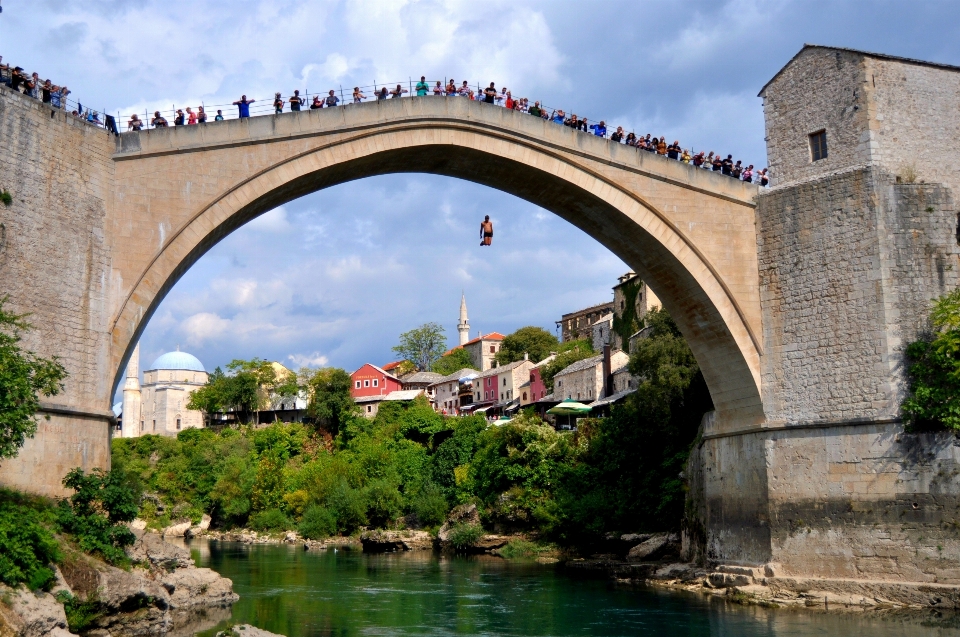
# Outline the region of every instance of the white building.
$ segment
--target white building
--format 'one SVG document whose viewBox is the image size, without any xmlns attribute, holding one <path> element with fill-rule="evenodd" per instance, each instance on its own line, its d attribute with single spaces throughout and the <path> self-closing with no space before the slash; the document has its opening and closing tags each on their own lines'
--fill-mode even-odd
<svg viewBox="0 0 960 637">
<path fill-rule="evenodd" d="M 142 388 L 138 387 L 139 345 L 128 363 L 124 392 L 121 436 L 126 437 L 137 437 L 147 434 L 174 436 L 181 430 L 189 428 L 200 428 L 204 426 L 202 412 L 186 408 L 193 392 L 207 383 L 208 375 L 200 361 L 195 357 L 185 352 L 175 351 L 164 354 L 155 360 L 143 376 Z"/>
</svg>

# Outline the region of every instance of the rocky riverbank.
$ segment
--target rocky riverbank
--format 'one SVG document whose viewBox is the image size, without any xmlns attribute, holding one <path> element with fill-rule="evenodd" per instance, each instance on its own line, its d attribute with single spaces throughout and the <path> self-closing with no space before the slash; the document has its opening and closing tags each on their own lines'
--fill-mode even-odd
<svg viewBox="0 0 960 637">
<path fill-rule="evenodd" d="M 195 567 L 188 551 L 163 541 L 158 535 L 135 528 L 136 542 L 126 550 L 133 564 L 129 571 L 114 567 L 84 554 L 70 555 L 57 570 L 57 583 L 51 593 L 32 593 L 22 587 L 16 590 L 0 586 L 0 636 L 37 637 L 48 635 L 62 637 L 69 636 L 66 604 L 76 620 L 82 615 L 82 634 L 94 637 L 131 637 L 145 635 L 186 636 L 211 627 L 230 616 L 230 606 L 239 598 L 232 590 L 232 582 L 209 569 Z"/>
<path fill-rule="evenodd" d="M 677 536 L 666 534 L 644 535 L 636 534 L 619 537 L 620 545 L 638 542 L 623 553 L 596 554 L 588 558 L 568 559 L 563 566 L 574 571 L 606 575 L 619 583 L 651 586 L 725 598 L 734 603 L 767 607 L 801 607 L 832 611 L 925 610 L 960 611 L 960 587 L 933 583 L 785 576 L 774 563 L 757 568 L 732 565 L 717 565 L 707 568 L 679 561 L 679 545 Z"/>
</svg>

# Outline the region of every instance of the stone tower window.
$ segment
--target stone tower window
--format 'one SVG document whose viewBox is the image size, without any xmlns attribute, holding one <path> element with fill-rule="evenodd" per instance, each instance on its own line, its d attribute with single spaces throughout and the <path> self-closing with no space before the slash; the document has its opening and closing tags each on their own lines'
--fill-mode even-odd
<svg viewBox="0 0 960 637">
<path fill-rule="evenodd" d="M 828 155 L 826 133 L 824 129 L 815 133 L 809 134 L 809 139 L 811 154 L 811 160 L 816 161 L 826 159 Z"/>
<path fill-rule="evenodd" d="M 181 429 L 181 418 L 178 417 L 176 420 L 176 429 L 179 430 Z"/>
</svg>

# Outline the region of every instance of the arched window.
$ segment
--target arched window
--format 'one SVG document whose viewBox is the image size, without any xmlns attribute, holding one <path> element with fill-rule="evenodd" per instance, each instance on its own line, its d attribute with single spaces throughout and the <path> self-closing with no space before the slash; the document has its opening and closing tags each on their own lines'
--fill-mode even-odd
<svg viewBox="0 0 960 637">
<path fill-rule="evenodd" d="M 523 392 L 522 396 L 522 400 L 526 401 L 527 399 L 527 393 L 525 392 Z"/>
<path fill-rule="evenodd" d="M 176 420 L 176 429 L 179 430 L 181 429 L 181 425 L 182 423 L 180 415 L 178 413 Z"/>
</svg>

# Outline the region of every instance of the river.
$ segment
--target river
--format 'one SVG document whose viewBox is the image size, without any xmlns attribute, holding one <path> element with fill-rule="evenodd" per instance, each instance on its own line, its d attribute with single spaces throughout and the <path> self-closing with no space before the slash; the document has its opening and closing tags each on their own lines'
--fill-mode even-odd
<svg viewBox="0 0 960 637">
<path fill-rule="evenodd" d="M 288 545 L 250 545 L 198 541 L 190 544 L 195 561 L 232 579 L 241 600 L 233 606 L 231 620 L 199 635 L 208 637 L 230 624 L 246 623 L 290 637 L 414 636 L 435 635 L 500 636 L 604 636 L 651 635 L 659 637 L 802 637 L 831 635 L 885 637 L 933 637 L 960 636 L 960 620 L 929 612 L 880 618 L 862 614 L 827 613 L 805 610 L 744 607 L 691 594 L 615 585 L 603 578 L 586 578 L 565 573 L 562 567 L 488 557 L 442 557 L 429 552 L 370 554 L 347 550 L 311 551 Z"/>
</svg>

